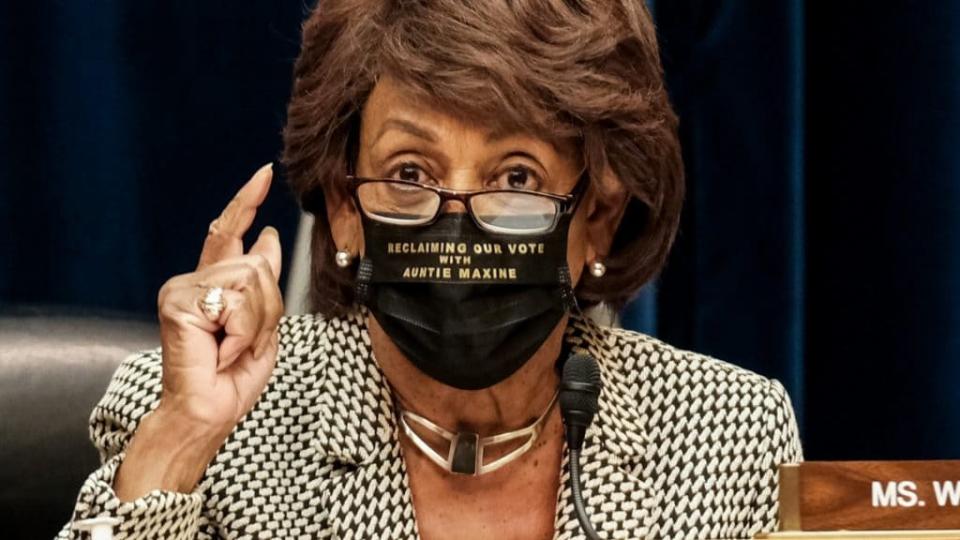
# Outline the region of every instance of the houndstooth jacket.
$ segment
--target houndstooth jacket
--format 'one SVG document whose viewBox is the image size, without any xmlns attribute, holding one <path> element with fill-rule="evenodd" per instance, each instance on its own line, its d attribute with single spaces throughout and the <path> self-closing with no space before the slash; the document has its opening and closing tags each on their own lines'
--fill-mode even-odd
<svg viewBox="0 0 960 540">
<path fill-rule="evenodd" d="M 161 386 L 161 356 L 159 348 L 132 356 L 123 362 L 91 417 L 91 437 L 104 463 L 82 485 L 72 519 L 110 515 L 121 519 L 115 538 L 199 539 L 324 538 L 367 539 L 418 538 L 418 531 L 389 388 L 373 357 L 363 312 L 351 317 L 326 319 L 314 314 L 283 318 L 280 328 L 280 350 L 277 365 L 260 400 L 229 436 L 193 494 L 156 490 L 135 501 L 120 503 L 111 487 L 125 448 L 142 417 L 157 405 Z M 571 317 L 565 338 L 574 351 L 591 353 L 598 361 L 604 384 L 596 420 L 589 430 L 582 455 L 584 496 L 590 518 L 602 538 L 745 538 L 777 528 L 777 464 L 800 461 L 801 449 L 790 401 L 780 384 L 722 361 L 677 349 L 640 333 L 597 326 L 592 321 Z M 582 538 L 567 479 L 566 449 L 555 523 L 556 539 Z M 57 538 L 84 538 L 67 524 Z"/>
</svg>

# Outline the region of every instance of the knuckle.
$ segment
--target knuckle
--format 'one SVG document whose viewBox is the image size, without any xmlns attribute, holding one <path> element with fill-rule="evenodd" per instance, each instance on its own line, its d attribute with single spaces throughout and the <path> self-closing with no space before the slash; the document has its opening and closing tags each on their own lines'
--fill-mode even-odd
<svg viewBox="0 0 960 540">
<path fill-rule="evenodd" d="M 268 273 L 272 272 L 269 262 L 265 256 L 261 254 L 256 254 L 253 263 L 259 271 Z"/>
<path fill-rule="evenodd" d="M 208 227 L 207 236 L 217 236 L 221 234 L 221 217 L 218 217 L 211 221 Z"/>
<path fill-rule="evenodd" d="M 178 275 L 170 278 L 160 286 L 157 296 L 157 303 L 158 307 L 165 303 L 171 293 L 179 284 L 183 277 Z"/>
<path fill-rule="evenodd" d="M 172 302 L 163 302 L 158 308 L 158 318 L 161 323 L 165 325 L 178 322 L 180 316 L 180 312 Z"/>
<path fill-rule="evenodd" d="M 164 303 L 169 293 L 170 282 L 169 280 L 160 286 L 157 295 L 157 307 L 160 308 Z"/>
<path fill-rule="evenodd" d="M 260 272 L 256 264 L 248 262 L 243 265 L 243 273 L 242 278 L 245 285 L 251 288 L 259 288 L 260 277 L 259 276 Z"/>
<path fill-rule="evenodd" d="M 275 287 L 271 296 L 272 301 L 270 302 L 271 310 L 271 320 L 275 323 L 280 320 L 284 313 L 284 306 L 278 289 Z"/>
</svg>

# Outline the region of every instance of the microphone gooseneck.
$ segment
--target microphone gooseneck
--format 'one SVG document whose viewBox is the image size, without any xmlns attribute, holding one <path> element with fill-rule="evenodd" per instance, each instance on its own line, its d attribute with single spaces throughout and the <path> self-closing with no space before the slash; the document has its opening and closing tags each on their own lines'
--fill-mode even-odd
<svg viewBox="0 0 960 540">
<path fill-rule="evenodd" d="M 581 527 L 588 538 L 592 540 L 599 538 L 588 518 L 582 497 L 580 477 L 580 452 L 583 445 L 585 434 L 598 409 L 598 398 L 602 385 L 598 365 L 592 357 L 584 354 L 577 354 L 569 357 L 563 367 L 559 392 L 559 399 L 569 452 L 570 484 L 574 505 Z"/>
</svg>

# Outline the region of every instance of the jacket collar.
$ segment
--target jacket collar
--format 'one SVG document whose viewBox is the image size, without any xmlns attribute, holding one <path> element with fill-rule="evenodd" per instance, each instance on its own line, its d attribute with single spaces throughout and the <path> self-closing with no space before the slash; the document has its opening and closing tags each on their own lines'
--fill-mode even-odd
<svg viewBox="0 0 960 540">
<path fill-rule="evenodd" d="M 596 359 L 600 368 L 603 388 L 599 397 L 597 415 L 587 432 L 581 456 L 581 480 L 583 499 L 592 524 L 601 538 L 647 538 L 652 524 L 651 508 L 655 502 L 650 479 L 643 473 L 648 452 L 654 449 L 644 430 L 637 395 L 639 373 L 630 366 L 624 366 L 620 355 L 631 353 L 622 349 L 613 332 L 598 325 L 588 318 L 571 316 L 565 339 L 572 353 L 585 353 Z M 569 487 L 569 453 L 565 446 L 555 528 L 556 539 L 584 539 L 574 508 L 572 493 Z"/>
<path fill-rule="evenodd" d="M 345 317 L 327 319 L 321 334 L 311 346 L 319 352 L 321 359 L 317 366 L 318 384 L 321 389 L 319 396 L 320 417 L 317 438 L 312 442 L 319 456 L 352 465 L 363 465 L 381 457 L 384 448 L 395 444 L 397 435 L 393 401 L 389 385 L 373 357 L 366 321 L 366 310 L 358 310 Z"/>
<path fill-rule="evenodd" d="M 327 329 L 312 346 L 321 349 L 320 382 L 318 431 L 312 445 L 317 462 L 343 473 L 320 475 L 318 487 L 336 537 L 360 530 L 374 531 L 370 524 L 377 523 L 376 531 L 394 537 L 415 538 L 417 534 L 406 470 L 399 445 L 399 433 L 391 391 L 372 355 L 364 308 L 346 317 L 327 320 Z M 581 458 L 583 493 L 589 516 L 601 537 L 613 537 L 613 530 L 630 538 L 645 538 L 650 525 L 651 485 L 642 473 L 647 450 L 652 448 L 643 430 L 636 395 L 636 374 L 618 368 L 619 359 L 611 351 L 616 345 L 611 333 L 587 319 L 571 315 L 565 337 L 566 345 L 574 352 L 585 352 L 598 360 L 604 385 L 596 419 L 588 430 Z M 555 527 L 557 538 L 582 538 L 568 485 L 568 453 L 565 448 Z M 391 512 L 383 511 L 384 501 L 389 501 Z"/>
</svg>

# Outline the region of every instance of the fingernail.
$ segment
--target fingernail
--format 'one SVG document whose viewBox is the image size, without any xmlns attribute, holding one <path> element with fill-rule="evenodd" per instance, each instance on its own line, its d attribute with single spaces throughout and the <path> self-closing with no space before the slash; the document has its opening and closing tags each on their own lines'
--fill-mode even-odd
<svg viewBox="0 0 960 540">
<path fill-rule="evenodd" d="M 262 182 L 264 176 L 271 177 L 272 179 L 272 163 L 268 163 L 257 169 L 257 170 L 250 178 L 247 183 L 247 185 L 255 184 L 258 182 Z"/>
</svg>

